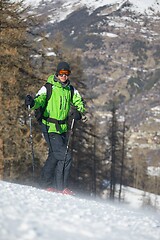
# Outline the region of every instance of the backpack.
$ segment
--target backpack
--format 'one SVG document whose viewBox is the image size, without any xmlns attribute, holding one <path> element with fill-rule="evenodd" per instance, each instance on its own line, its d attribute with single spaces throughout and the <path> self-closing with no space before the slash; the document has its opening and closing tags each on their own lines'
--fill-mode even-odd
<svg viewBox="0 0 160 240">
<path fill-rule="evenodd" d="M 44 116 L 43 115 L 46 108 L 49 100 L 51 96 L 52 92 L 52 88 L 53 84 L 47 82 L 44 86 L 46 87 L 47 91 L 47 93 L 45 105 L 44 107 L 40 107 L 37 109 L 36 109 L 34 113 L 35 113 L 35 117 L 38 122 L 41 123 Z M 74 88 L 71 84 L 70 86 L 71 94 L 71 101 L 73 98 L 74 92 Z"/>
</svg>

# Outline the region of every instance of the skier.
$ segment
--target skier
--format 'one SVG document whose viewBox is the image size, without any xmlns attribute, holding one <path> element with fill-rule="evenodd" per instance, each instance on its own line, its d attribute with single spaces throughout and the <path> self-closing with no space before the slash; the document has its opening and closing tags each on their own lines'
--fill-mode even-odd
<svg viewBox="0 0 160 240">
<path fill-rule="evenodd" d="M 73 192 L 69 189 L 67 185 L 71 166 L 71 154 L 69 150 L 65 158 L 65 154 L 67 145 L 67 136 L 66 136 L 68 128 L 67 124 L 67 120 L 69 113 L 71 104 L 75 107 L 72 113 L 72 118 L 75 120 L 80 120 L 85 110 L 84 104 L 81 96 L 77 90 L 70 85 L 69 76 L 71 72 L 70 65 L 66 62 L 60 62 L 57 66 L 56 73 L 48 77 L 47 83 L 52 84 L 52 90 L 50 98 L 45 106 L 46 102 L 47 90 L 44 85 L 38 92 L 35 98 L 29 95 L 26 96 L 25 101 L 25 105 L 33 110 L 41 108 L 39 107 L 45 108 L 42 119 L 41 125 L 43 134 L 49 148 L 48 157 L 42 169 L 40 185 L 43 188 L 49 191 L 60 192 L 64 194 L 73 194 Z M 71 89 L 73 89 L 73 94 L 71 90 Z"/>
</svg>

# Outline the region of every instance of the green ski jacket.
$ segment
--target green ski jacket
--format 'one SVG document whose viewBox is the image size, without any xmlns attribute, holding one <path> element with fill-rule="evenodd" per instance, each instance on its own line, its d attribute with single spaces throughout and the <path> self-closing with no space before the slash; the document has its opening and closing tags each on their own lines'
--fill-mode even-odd
<svg viewBox="0 0 160 240">
<path fill-rule="evenodd" d="M 62 133 L 67 132 L 68 128 L 67 119 L 70 109 L 71 104 L 73 104 L 79 112 L 83 113 L 85 110 L 84 104 L 82 99 L 78 91 L 74 88 L 73 98 L 71 95 L 70 85 L 64 87 L 60 82 L 56 80 L 54 75 L 50 75 L 47 81 L 53 85 L 52 88 L 52 93 L 45 110 L 44 113 L 44 117 L 48 117 L 59 121 L 60 122 L 59 127 L 57 130 L 56 124 L 52 122 L 48 122 L 47 120 L 42 119 L 42 123 L 48 126 L 49 127 L 48 132 L 53 132 L 61 134 Z M 31 108 L 34 110 L 39 108 L 40 107 L 44 107 L 46 102 L 47 90 L 45 86 L 43 86 L 38 92 L 34 100 L 35 102 L 34 106 Z M 63 122 L 62 124 L 60 123 Z"/>
</svg>

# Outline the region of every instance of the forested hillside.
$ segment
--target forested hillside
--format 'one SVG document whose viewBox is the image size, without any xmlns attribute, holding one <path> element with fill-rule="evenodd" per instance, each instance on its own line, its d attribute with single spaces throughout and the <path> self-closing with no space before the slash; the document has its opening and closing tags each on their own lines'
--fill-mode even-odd
<svg viewBox="0 0 160 240">
<path fill-rule="evenodd" d="M 78 88 L 83 96 L 85 84 L 82 80 L 83 70 L 81 66 L 81 52 L 75 51 L 73 55 L 70 49 L 66 49 L 63 43 L 63 37 L 59 34 L 57 34 L 51 43 L 45 37 L 45 33 L 36 34 L 34 30 L 39 24 L 42 24 L 43 20 L 27 14 L 28 9 L 23 9 L 23 3 L 12 3 L 9 1 L 1 1 L 3 8 L 1 9 L 2 21 L 2 33 L 1 56 L 2 60 L 1 71 L 2 75 L 1 82 L 2 86 L 1 91 L 2 112 L 1 119 L 2 127 L 1 134 L 1 152 L 2 156 L 1 161 L 1 177 L 7 180 L 29 182 L 33 181 L 32 176 L 32 155 L 30 137 L 29 114 L 24 105 L 24 99 L 27 93 L 34 95 L 45 82 L 48 76 L 55 71 L 57 63 L 62 59 L 70 62 L 73 70 L 72 78 L 74 79 L 73 85 Z M 34 148 L 35 180 L 38 181 L 37 176 L 46 157 L 47 151 L 45 143 L 42 137 L 39 125 L 34 117 L 34 113 L 32 113 L 32 123 Z M 47 51 L 51 45 L 54 52 L 54 54 L 49 55 Z M 37 38 L 43 38 L 43 43 L 37 44 Z M 81 131 L 81 140 L 79 140 L 79 145 L 82 140 L 83 131 Z M 81 147 L 83 150 L 83 143 Z"/>
</svg>

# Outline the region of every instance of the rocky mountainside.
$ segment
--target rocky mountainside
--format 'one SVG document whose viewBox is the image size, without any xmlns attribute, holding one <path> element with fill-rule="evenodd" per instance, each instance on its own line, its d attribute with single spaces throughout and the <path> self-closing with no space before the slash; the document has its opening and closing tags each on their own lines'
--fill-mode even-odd
<svg viewBox="0 0 160 240">
<path fill-rule="evenodd" d="M 46 17 L 46 24 L 41 26 L 41 30 L 45 30 L 48 37 L 52 38 L 56 32 L 61 31 L 65 38 L 66 44 L 73 49 L 81 49 L 83 53 L 82 57 L 83 59 L 84 70 L 87 80 L 87 86 L 86 97 L 88 104 L 88 109 L 96 115 L 100 122 L 107 118 L 108 114 L 108 107 L 111 99 L 116 98 L 120 105 L 119 112 L 119 120 L 126 112 L 127 122 L 129 126 L 128 135 L 130 152 L 132 156 L 137 150 L 139 159 L 143 155 L 148 162 L 152 165 L 159 160 L 160 152 L 160 69 L 160 6 L 160 2 L 152 0 L 148 4 L 144 0 L 128 1 L 117 1 L 113 0 L 107 1 L 103 0 L 95 1 L 88 0 L 87 2 L 78 0 L 68 1 L 59 0 L 54 2 L 53 0 L 47 1 L 43 0 L 33 7 L 32 12 Z"/>
</svg>

